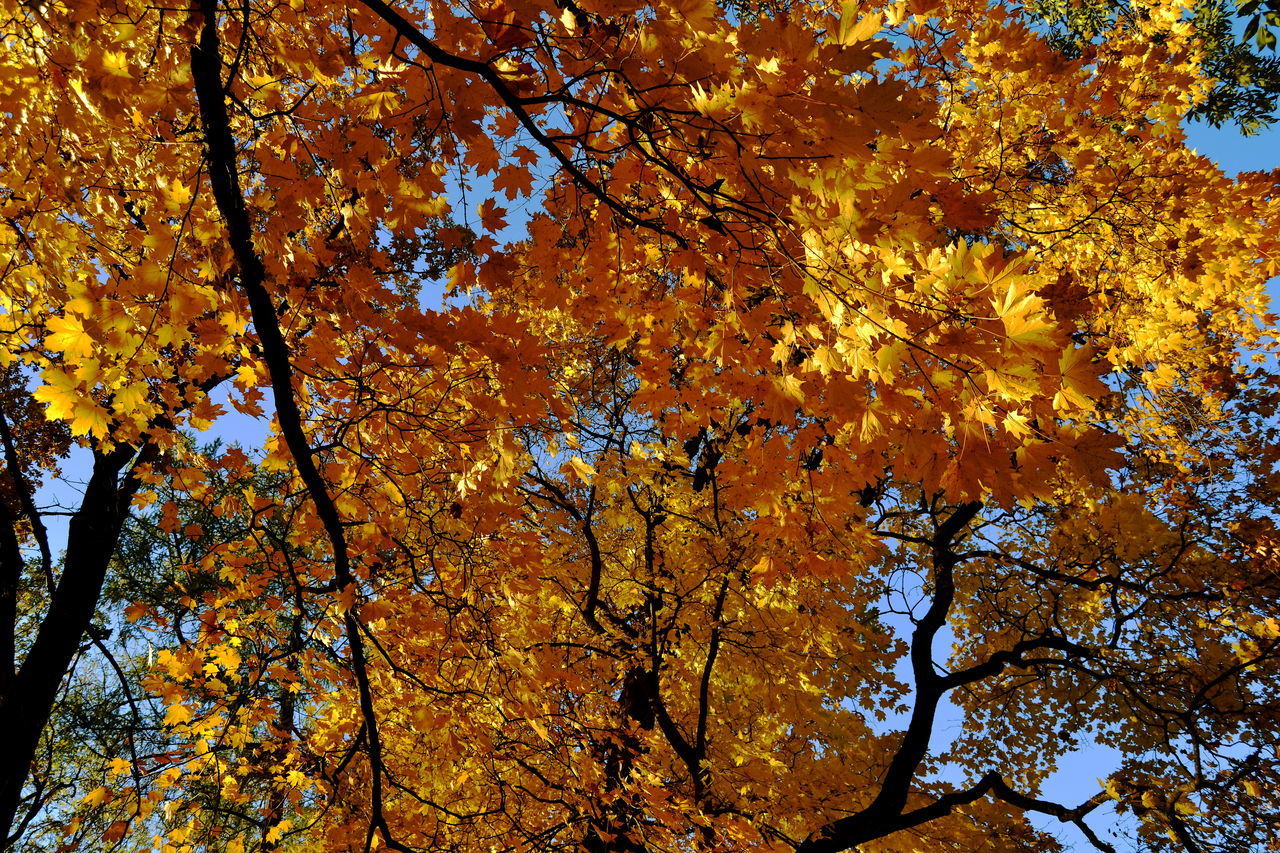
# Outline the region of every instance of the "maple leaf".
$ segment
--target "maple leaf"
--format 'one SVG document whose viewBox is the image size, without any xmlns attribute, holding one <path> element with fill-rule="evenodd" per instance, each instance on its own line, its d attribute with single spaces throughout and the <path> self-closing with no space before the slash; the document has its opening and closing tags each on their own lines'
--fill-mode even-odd
<svg viewBox="0 0 1280 853">
<path fill-rule="evenodd" d="M 501 161 L 501 157 L 495 145 L 488 137 L 480 136 L 471 142 L 466 153 L 466 159 L 469 165 L 474 168 L 479 176 L 498 171 Z"/>
<path fill-rule="evenodd" d="M 881 28 L 883 21 L 881 14 L 874 12 L 863 12 L 861 3 L 856 0 L 843 0 L 836 32 L 836 42 L 841 45 L 848 46 L 871 37 Z"/>
<path fill-rule="evenodd" d="M 509 164 L 500 168 L 494 180 L 494 188 L 503 191 L 508 200 L 513 200 L 518 196 L 531 194 L 533 182 L 533 174 L 527 167 Z"/>
<path fill-rule="evenodd" d="M 129 78 L 131 75 L 128 68 L 128 62 L 126 57 L 123 52 L 113 51 L 105 51 L 102 56 L 102 67 L 111 75 L 125 78 Z"/>
<path fill-rule="evenodd" d="M 167 707 L 164 717 L 164 724 L 172 727 L 182 725 L 191 722 L 194 718 L 192 711 L 186 706 L 182 704 L 174 704 Z"/>
<path fill-rule="evenodd" d="M 499 231 L 506 227 L 506 222 L 505 218 L 506 208 L 499 207 L 492 199 L 487 199 L 479 205 L 479 214 L 481 218 L 481 225 L 486 231 L 493 232 Z"/>
<path fill-rule="evenodd" d="M 103 786 L 99 786 L 84 796 L 83 801 L 86 805 L 92 806 L 100 804 L 106 801 L 111 793 L 110 789 Z"/>
<path fill-rule="evenodd" d="M 69 421 L 71 434 L 75 436 L 86 435 L 97 437 L 105 436 L 109 430 L 110 414 L 100 405 L 87 395 L 79 379 L 55 368 L 48 368 L 42 374 L 45 383 L 34 392 L 33 399 L 46 404 L 47 416 L 51 419 Z"/>
<path fill-rule="evenodd" d="M 74 416 L 79 392 L 79 382 L 72 376 L 58 369 L 50 368 L 41 375 L 45 383 L 33 393 L 34 399 L 47 405 L 47 415 L 50 419 L 67 420 Z"/>
<path fill-rule="evenodd" d="M 574 456 L 565 463 L 565 467 L 569 469 L 578 479 L 585 483 L 590 483 L 595 475 L 595 470 L 590 464 L 586 462 L 579 456 Z"/>
<path fill-rule="evenodd" d="M 92 337 L 87 332 L 82 317 L 70 313 L 63 316 L 50 317 L 46 324 L 49 333 L 46 337 L 46 344 L 53 350 L 62 353 L 67 360 L 76 360 L 86 358 L 91 354 L 94 346 Z"/>
</svg>

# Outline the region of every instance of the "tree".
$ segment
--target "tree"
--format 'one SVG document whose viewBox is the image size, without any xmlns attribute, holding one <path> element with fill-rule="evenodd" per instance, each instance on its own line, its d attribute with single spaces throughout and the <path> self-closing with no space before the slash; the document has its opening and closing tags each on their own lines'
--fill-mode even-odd
<svg viewBox="0 0 1280 853">
<path fill-rule="evenodd" d="M 1248 0 L 1241 2 L 1218 0 L 1201 0 L 1190 5 L 1184 16 L 1193 22 L 1201 43 L 1203 69 L 1214 82 L 1208 96 L 1190 111 L 1189 117 L 1206 121 L 1216 127 L 1234 123 L 1244 134 L 1252 134 L 1274 123 L 1280 91 L 1280 57 L 1276 53 L 1276 27 L 1280 26 L 1280 5 L 1274 0 Z M 1060 0 L 1040 0 L 1031 6 L 1050 28 L 1052 41 L 1070 55 L 1081 56 L 1100 33 L 1146 13 L 1145 7 L 1132 7 L 1122 2 L 1095 2 L 1071 3 Z"/>
<path fill-rule="evenodd" d="M 6 479 L 0 720 L 18 747 L 0 763 L 0 811 L 12 844 L 49 808 L 35 752 L 98 608 L 114 555 L 139 600 L 98 629 L 144 631 L 156 648 L 120 664 L 163 709 L 163 758 L 92 769 L 83 809 L 113 808 L 103 847 L 154 834 L 161 849 L 590 850 L 1042 850 L 1055 845 L 1029 818 L 1049 814 L 1111 850 L 1090 822 L 1101 809 L 1128 813 L 1148 847 L 1196 851 L 1273 845 L 1278 732 L 1273 327 L 1263 286 L 1277 271 L 1275 176 L 1229 180 L 1183 145 L 1179 121 L 1212 93 L 1197 34 L 1179 4 L 1142 4 L 1083 57 L 1063 56 L 1017 6 L 915 0 L 880 6 L 590 2 L 197 4 L 177 9 L 120 3 L 6 4 L 2 88 L 11 109 L 2 163 Z M 94 460 L 60 559 L 44 526 L 38 490 L 74 443 Z M 1124 757 L 1082 804 L 1056 803 L 1041 791 L 1059 756 L 1093 739 Z M 186 434 L 218 422 L 227 406 L 274 424 L 264 455 L 194 447 Z M 176 543 L 154 563 L 123 533 L 139 514 Z M 937 729 L 943 713 L 961 720 L 950 744 Z"/>
</svg>

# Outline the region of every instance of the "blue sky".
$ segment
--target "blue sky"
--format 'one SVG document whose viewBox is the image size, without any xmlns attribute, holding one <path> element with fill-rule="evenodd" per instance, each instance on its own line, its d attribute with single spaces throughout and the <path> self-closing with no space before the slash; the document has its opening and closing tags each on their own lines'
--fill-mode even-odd
<svg viewBox="0 0 1280 853">
<path fill-rule="evenodd" d="M 1280 167 L 1280 126 L 1251 137 L 1245 137 L 1233 128 L 1216 129 L 1202 123 L 1193 123 L 1187 129 L 1189 146 L 1214 160 L 1229 175 L 1247 171 L 1269 171 Z"/>
</svg>

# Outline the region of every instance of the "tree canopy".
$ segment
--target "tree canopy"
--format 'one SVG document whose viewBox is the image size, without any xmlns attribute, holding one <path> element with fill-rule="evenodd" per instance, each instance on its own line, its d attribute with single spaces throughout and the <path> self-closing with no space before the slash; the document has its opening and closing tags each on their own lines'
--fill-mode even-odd
<svg viewBox="0 0 1280 853">
<path fill-rule="evenodd" d="M 13 747 L 0 758 L 2 835 L 19 850 L 583 852 L 1053 851 L 1044 818 L 1072 827 L 1082 845 L 1117 850 L 1099 826 L 1117 818 L 1146 851 L 1263 850 L 1280 843 L 1280 540 L 1275 327 L 1264 286 L 1280 271 L 1280 174 L 1227 176 L 1185 145 L 1181 122 L 1221 92 L 1212 31 L 1188 2 L 1134 0 L 1065 48 L 1036 8 L 969 0 L 828 3 L 596 0 L 109 2 L 0 0 L 0 308 L 0 727 Z M 1081 801 L 1060 802 L 1044 787 L 1065 755 L 1092 744 L 1118 757 Z M 199 442 L 234 414 L 271 425 L 263 448 Z M 85 480 L 63 530 L 42 494 L 74 470 Z"/>
<path fill-rule="evenodd" d="M 1277 53 L 1277 32 L 1280 28 L 1280 0 L 1194 0 L 1184 14 L 1194 26 L 1199 37 L 1203 72 L 1214 81 L 1207 95 L 1190 110 L 1188 116 L 1219 127 L 1229 124 L 1250 135 L 1276 122 L 1280 94 L 1280 57 Z M 1130 21 L 1148 14 L 1145 6 L 1132 7 L 1121 0 L 1037 0 L 1027 5 L 1049 29 L 1051 42 L 1069 54 L 1078 55 L 1092 42 Z"/>
</svg>

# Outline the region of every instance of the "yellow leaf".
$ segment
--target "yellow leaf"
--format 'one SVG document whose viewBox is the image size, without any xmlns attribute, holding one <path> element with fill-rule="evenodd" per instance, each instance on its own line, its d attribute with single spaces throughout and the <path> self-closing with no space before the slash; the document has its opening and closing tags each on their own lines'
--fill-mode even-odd
<svg viewBox="0 0 1280 853">
<path fill-rule="evenodd" d="M 802 387 L 804 381 L 793 375 L 789 374 L 780 377 L 776 377 L 774 381 L 779 392 L 788 399 L 798 403 L 803 402 L 805 398 L 805 394 Z"/>
<path fill-rule="evenodd" d="M 193 714 L 189 708 L 181 704 L 172 704 L 167 708 L 164 720 L 165 725 L 170 726 L 175 726 L 190 722 L 193 718 Z"/>
<path fill-rule="evenodd" d="M 148 385 L 143 381 L 135 381 L 116 390 L 114 394 L 115 409 L 119 412 L 126 412 L 136 410 L 146 402 L 149 390 Z"/>
<path fill-rule="evenodd" d="M 46 324 L 49 333 L 44 340 L 50 349 L 63 354 L 65 359 L 78 359 L 87 357 L 92 353 L 93 340 L 87 332 L 80 317 L 73 315 L 51 317 Z"/>
<path fill-rule="evenodd" d="M 38 401 L 46 404 L 48 418 L 55 420 L 70 421 L 72 435 L 89 435 L 102 438 L 107 432 L 109 424 L 109 413 L 90 398 L 86 397 L 82 388 L 75 378 L 57 369 L 50 368 L 41 373 L 46 383 L 36 390 L 32 396 Z"/>
<path fill-rule="evenodd" d="M 1006 414 L 1004 418 L 1004 427 L 1007 432 L 1016 437 L 1020 438 L 1029 435 L 1031 431 L 1028 418 L 1020 412 L 1014 411 Z"/>
<path fill-rule="evenodd" d="M 553 742 L 547 729 L 542 723 L 535 719 L 529 719 L 528 721 L 530 726 L 540 738 L 549 743 Z"/>
<path fill-rule="evenodd" d="M 880 13 L 860 14 L 861 4 L 856 0 L 844 0 L 841 5 L 841 11 L 837 36 L 837 43 L 847 46 L 868 39 L 881 28 L 882 17 Z"/>
<path fill-rule="evenodd" d="M 82 802 L 86 805 L 91 806 L 99 805 L 105 802 L 110 794 L 110 790 L 100 785 L 84 797 Z"/>
<path fill-rule="evenodd" d="M 335 608 L 340 615 L 352 610 L 355 606 L 356 600 L 356 590 L 354 584 L 350 584 L 341 589 L 336 597 Z"/>
<path fill-rule="evenodd" d="M 1059 358 L 1059 370 L 1063 380 L 1063 391 L 1059 396 L 1068 399 L 1081 408 L 1092 409 L 1091 400 L 1098 400 L 1110 391 L 1098 378 L 1099 366 L 1093 363 L 1093 349 L 1086 347 L 1067 349 Z"/>
<path fill-rule="evenodd" d="M 886 346 L 879 349 L 876 355 L 877 368 L 884 379 L 892 379 L 896 373 L 897 367 L 902 361 L 908 349 L 907 343 L 901 340 L 895 340 Z"/>
<path fill-rule="evenodd" d="M 824 376 L 840 371 L 843 366 L 842 361 L 836 351 L 824 344 L 815 349 L 810 359 L 813 366 Z"/>
<path fill-rule="evenodd" d="M 41 374 L 46 384 L 36 389 L 33 395 L 36 400 L 46 404 L 48 418 L 52 420 L 64 420 L 70 418 L 74 411 L 78 394 L 78 382 L 71 376 L 59 370 L 51 368 L 46 370 Z"/>
<path fill-rule="evenodd" d="M 108 74 L 125 78 L 130 78 L 127 59 L 124 52 L 112 51 L 106 51 L 103 55 L 102 63 L 104 69 Z"/>
<path fill-rule="evenodd" d="M 584 483 L 590 484 L 596 473 L 593 467 L 578 456 L 574 456 L 566 463 L 566 467 L 580 480 Z"/>
<path fill-rule="evenodd" d="M 181 180 L 175 180 L 163 186 L 166 207 L 172 214 L 184 211 L 190 203 L 193 196 L 192 190 Z"/>
<path fill-rule="evenodd" d="M 237 651 L 229 645 L 224 644 L 216 647 L 213 653 L 214 662 L 224 670 L 230 672 L 236 671 L 241 663 L 241 657 Z"/>
<path fill-rule="evenodd" d="M 106 410 L 92 401 L 84 400 L 76 402 L 74 415 L 71 420 L 70 431 L 73 436 L 86 435 L 98 438 L 105 436 L 109 430 L 109 416 Z"/>
<path fill-rule="evenodd" d="M 99 112 L 92 102 L 88 98 L 82 81 L 76 78 L 69 79 L 69 86 L 79 102 L 92 114 L 97 115 Z"/>
<path fill-rule="evenodd" d="M 279 841 L 283 836 L 291 827 L 291 821 L 284 820 L 270 829 L 265 835 L 265 840 L 269 845 Z"/>
</svg>

